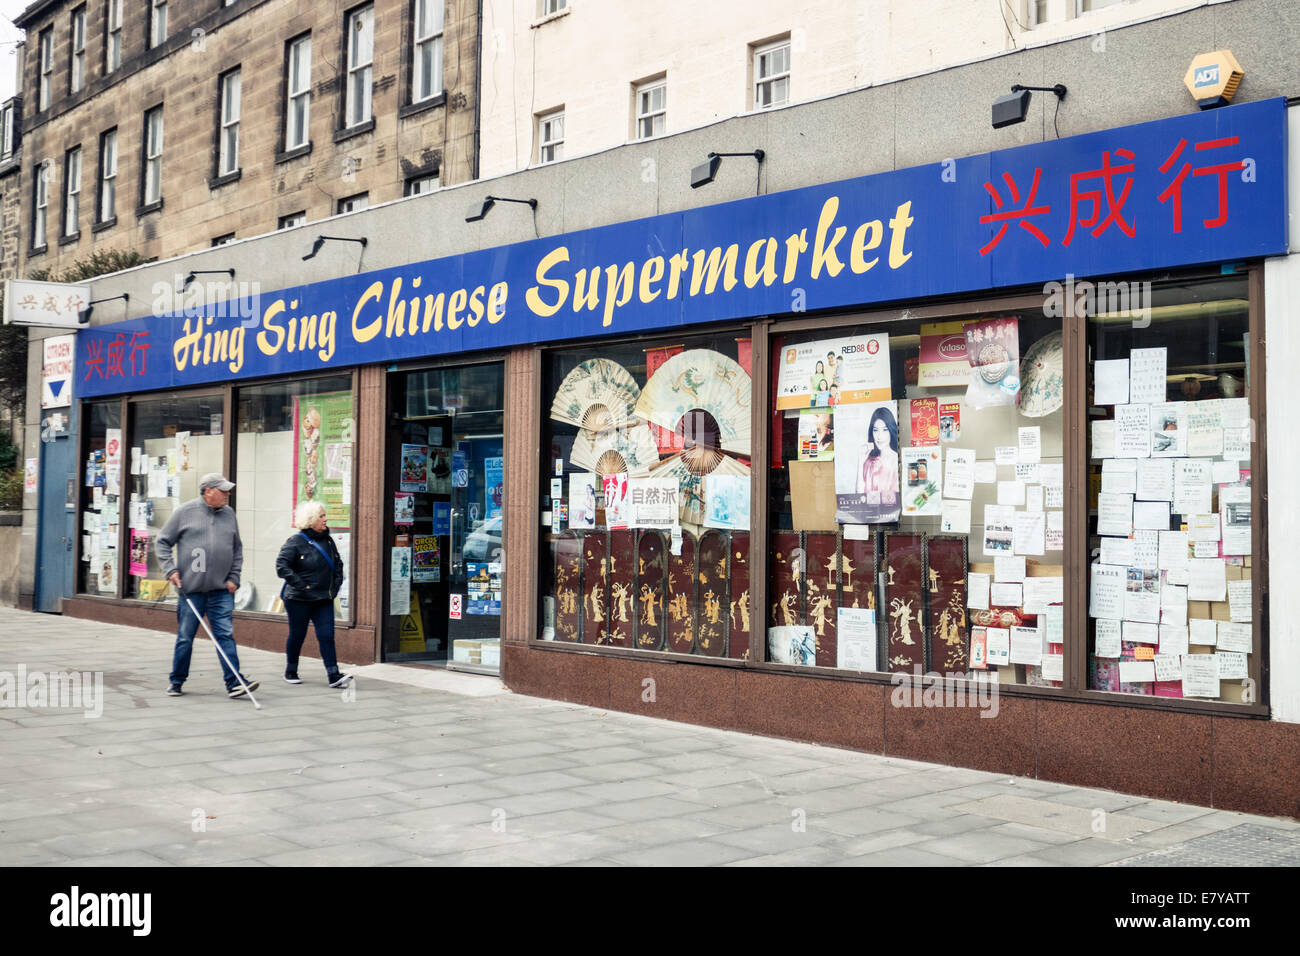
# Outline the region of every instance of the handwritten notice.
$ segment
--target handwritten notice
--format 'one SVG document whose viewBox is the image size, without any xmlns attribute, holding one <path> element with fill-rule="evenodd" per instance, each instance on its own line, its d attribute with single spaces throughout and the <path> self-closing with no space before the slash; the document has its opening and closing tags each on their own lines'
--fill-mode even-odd
<svg viewBox="0 0 1300 956">
<path fill-rule="evenodd" d="M 1251 580 L 1227 581 L 1227 591 L 1231 622 L 1242 623 L 1250 623 L 1252 619 Z"/>
<path fill-rule="evenodd" d="M 1018 463 L 1037 463 L 1041 461 L 1041 426 L 1025 426 L 1018 429 L 1019 440 L 1018 449 Z"/>
<path fill-rule="evenodd" d="M 1253 429 L 1249 416 L 1248 401 L 1243 399 L 1223 399 L 1220 403 L 1223 432 L 1223 445 L 1222 456 L 1224 460 L 1238 461 L 1249 460 Z"/>
<path fill-rule="evenodd" d="M 1219 698 L 1220 688 L 1217 656 L 1213 654 L 1189 654 L 1182 658 L 1182 689 L 1184 697 Z"/>
<path fill-rule="evenodd" d="M 1063 603 L 1063 577 L 1027 577 L 1023 583 L 1024 611 L 1028 614 L 1045 614 L 1051 605 Z"/>
<path fill-rule="evenodd" d="M 1156 680 L 1154 660 L 1140 661 L 1121 660 L 1119 666 L 1121 682 L 1130 684 L 1150 682 Z"/>
<path fill-rule="evenodd" d="M 1218 661 L 1220 680 L 1245 680 L 1248 676 L 1248 659 L 1246 654 L 1242 653 L 1218 651 L 1214 655 Z"/>
<path fill-rule="evenodd" d="M 969 572 L 967 576 L 967 607 L 972 609 L 989 610 L 990 594 L 990 577 L 988 573 Z"/>
<path fill-rule="evenodd" d="M 1124 616 L 1124 602 L 1126 590 L 1126 567 L 1093 564 L 1091 568 L 1089 614 L 1093 617 L 1101 619 L 1122 620 Z"/>
<path fill-rule="evenodd" d="M 994 562 L 995 571 L 993 581 L 1000 583 L 1022 583 L 1026 578 L 1026 559 L 1022 556 L 1007 555 L 995 557 Z"/>
<path fill-rule="evenodd" d="M 1103 537 L 1100 540 L 1100 560 L 1104 564 L 1128 567 L 1136 566 L 1134 562 L 1135 552 L 1135 543 L 1133 538 Z"/>
<path fill-rule="evenodd" d="M 1113 535 L 1128 537 L 1133 529 L 1133 494 L 1110 494 L 1103 492 L 1098 495 L 1098 519 L 1097 532 L 1102 535 Z"/>
<path fill-rule="evenodd" d="M 1191 457 L 1216 457 L 1222 454 L 1223 438 L 1221 407 L 1218 399 L 1187 403 L 1187 447 L 1186 454 Z"/>
<path fill-rule="evenodd" d="M 1159 536 L 1159 568 L 1165 570 L 1186 568 L 1189 560 L 1188 547 L 1188 533 L 1180 531 L 1160 531 Z"/>
<path fill-rule="evenodd" d="M 999 481 L 997 489 L 997 504 L 1005 506 L 1023 506 L 1025 501 L 1025 484 L 1020 481 Z"/>
<path fill-rule="evenodd" d="M 968 534 L 971 529 L 971 518 L 972 502 L 967 500 L 944 498 L 942 502 L 941 521 L 941 533 Z"/>
<path fill-rule="evenodd" d="M 1116 620 L 1097 619 L 1095 623 L 1095 656 L 1102 658 L 1119 658 L 1121 653 L 1121 622 Z"/>
<path fill-rule="evenodd" d="M 1045 551 L 1045 514 L 1040 511 L 1016 512 L 1014 524 L 1013 541 L 1013 553 L 1021 555 L 1043 555 Z"/>
<path fill-rule="evenodd" d="M 1191 618 L 1189 622 L 1189 644 L 1194 645 L 1216 646 L 1217 642 L 1217 628 L 1218 622 L 1210 619 Z"/>
<path fill-rule="evenodd" d="M 1018 462 L 1018 450 L 1017 446 L 995 446 L 995 463 L 1000 466 L 1004 465 L 1013 466 Z"/>
<path fill-rule="evenodd" d="M 1146 404 L 1126 405 L 1116 406 L 1115 411 L 1116 416 L 1115 455 L 1121 458 L 1147 458 L 1151 456 L 1150 406 Z"/>
<path fill-rule="evenodd" d="M 1136 471 L 1136 499 L 1146 501 L 1172 501 L 1174 492 L 1174 463 L 1171 459 L 1138 459 Z"/>
<path fill-rule="evenodd" d="M 946 467 L 944 477 L 943 495 L 945 502 L 949 499 L 961 499 L 969 501 L 973 498 L 975 480 L 976 450 L 950 447 L 946 451 Z"/>
<path fill-rule="evenodd" d="M 1147 349 L 1133 349 L 1130 353 L 1130 376 L 1129 401 L 1133 403 L 1160 403 L 1165 401 L 1167 392 L 1167 352 L 1164 347 Z"/>
<path fill-rule="evenodd" d="M 997 480 L 997 463 L 993 461 L 977 461 L 974 470 L 974 476 L 976 484 L 994 484 Z"/>
<path fill-rule="evenodd" d="M 1133 520 L 1134 529 L 1149 530 L 1165 530 L 1169 529 L 1170 503 L 1166 501 L 1139 501 L 1134 503 Z"/>
<path fill-rule="evenodd" d="M 992 583 L 991 588 L 991 602 L 994 607 L 1021 607 L 1023 599 L 1021 584 Z"/>
<path fill-rule="evenodd" d="M 1224 561 L 1220 559 L 1193 559 L 1188 562 L 1190 575 L 1189 580 L 1188 599 L 1194 601 L 1226 601 L 1226 573 Z"/>
<path fill-rule="evenodd" d="M 1133 560 L 1129 566 L 1149 570 L 1158 570 L 1158 560 L 1159 530 L 1152 530 L 1140 529 L 1133 532 L 1134 550 Z"/>
<path fill-rule="evenodd" d="M 1228 622 L 1219 621 L 1217 629 L 1217 649 L 1243 653 L 1249 653 L 1252 649 L 1252 625 L 1244 623 Z"/>
<path fill-rule="evenodd" d="M 1049 552 L 1064 550 L 1064 518 L 1063 511 L 1047 511 L 1046 547 Z"/>
<path fill-rule="evenodd" d="M 1132 495 L 1136 494 L 1139 459 L 1108 459 L 1103 461 L 1102 472 L 1102 484 L 1101 491 L 1109 493 L 1123 493 Z"/>
</svg>

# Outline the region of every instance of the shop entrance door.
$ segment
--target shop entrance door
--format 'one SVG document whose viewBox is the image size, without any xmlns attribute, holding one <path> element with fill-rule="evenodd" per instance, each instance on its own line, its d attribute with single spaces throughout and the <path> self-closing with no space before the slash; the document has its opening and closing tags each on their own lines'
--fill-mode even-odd
<svg viewBox="0 0 1300 956">
<path fill-rule="evenodd" d="M 394 373 L 389 377 L 389 459 L 386 465 L 383 647 L 385 660 L 417 660 L 446 663 L 447 667 L 493 673 L 499 670 L 501 597 L 504 571 L 502 540 L 503 476 L 503 365 L 490 364 Z"/>
</svg>

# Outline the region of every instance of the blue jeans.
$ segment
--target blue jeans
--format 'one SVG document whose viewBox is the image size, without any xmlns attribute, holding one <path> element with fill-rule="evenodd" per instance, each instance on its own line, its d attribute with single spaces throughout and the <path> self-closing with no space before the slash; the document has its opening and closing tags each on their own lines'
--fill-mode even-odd
<svg viewBox="0 0 1300 956">
<path fill-rule="evenodd" d="M 331 600 L 305 601 L 288 599 L 284 601 L 289 624 L 289 634 L 286 644 L 286 671 L 297 673 L 300 652 L 305 641 L 309 622 L 314 626 L 321 657 L 328 674 L 332 676 L 338 672 L 334 640 L 334 606 Z"/>
<path fill-rule="evenodd" d="M 170 679 L 173 684 L 182 684 L 188 677 L 193 642 L 201 621 L 190 609 L 189 602 L 193 603 L 200 616 L 206 615 L 215 638 L 230 663 L 218 655 L 227 691 L 239 685 L 235 672 L 239 667 L 236 645 L 233 639 L 232 618 L 235 598 L 226 588 L 212 591 L 182 594 L 177 602 L 178 632 L 174 653 L 173 668 Z"/>
</svg>

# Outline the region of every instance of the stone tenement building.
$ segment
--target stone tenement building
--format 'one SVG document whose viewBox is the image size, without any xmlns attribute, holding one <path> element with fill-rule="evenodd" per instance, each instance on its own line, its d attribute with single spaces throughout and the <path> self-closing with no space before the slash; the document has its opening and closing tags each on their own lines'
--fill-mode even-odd
<svg viewBox="0 0 1300 956">
<path fill-rule="evenodd" d="M 26 32 L 22 81 L 21 230 L 19 276 L 41 267 L 57 273 L 97 250 L 134 249 L 148 258 L 163 258 L 344 213 L 475 177 L 479 30 L 476 0 L 374 0 L 364 3 L 281 0 L 88 0 L 40 0 L 13 21 Z"/>
</svg>

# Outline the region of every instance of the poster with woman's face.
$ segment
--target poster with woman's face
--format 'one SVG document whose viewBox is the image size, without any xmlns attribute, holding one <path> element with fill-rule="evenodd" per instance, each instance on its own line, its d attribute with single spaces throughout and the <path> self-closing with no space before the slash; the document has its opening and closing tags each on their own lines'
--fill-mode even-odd
<svg viewBox="0 0 1300 956">
<path fill-rule="evenodd" d="M 841 523 L 864 524 L 895 522 L 900 515 L 900 454 L 898 436 L 897 402 L 889 402 L 839 406 L 835 413 L 835 466 L 836 520 Z"/>
</svg>

